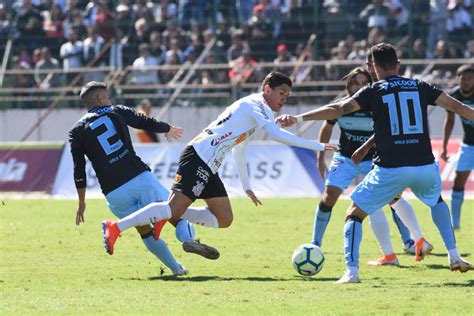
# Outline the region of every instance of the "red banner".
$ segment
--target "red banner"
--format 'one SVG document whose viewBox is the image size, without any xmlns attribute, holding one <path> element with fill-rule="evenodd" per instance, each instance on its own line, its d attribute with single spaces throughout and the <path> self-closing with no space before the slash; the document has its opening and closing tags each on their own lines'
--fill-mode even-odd
<svg viewBox="0 0 474 316">
<path fill-rule="evenodd" d="M 31 147 L 25 146 L 0 146 L 0 191 L 19 191 L 24 192 L 37 191 L 50 192 L 57 172 L 62 151 L 62 146 L 57 145 L 51 146 L 35 146 Z"/>
<path fill-rule="evenodd" d="M 449 158 L 448 162 L 443 161 L 440 156 L 442 152 L 442 140 L 438 139 L 436 140 L 432 140 L 432 145 L 433 153 L 435 157 L 438 161 L 440 166 L 440 173 L 443 183 L 443 191 L 449 191 L 452 189 L 453 183 L 455 176 L 455 171 L 456 165 L 459 155 L 459 150 L 461 139 L 450 139 L 448 146 L 448 154 Z M 465 188 L 465 194 L 470 196 L 474 195 L 474 172 L 471 172 L 470 176 L 466 183 Z"/>
</svg>

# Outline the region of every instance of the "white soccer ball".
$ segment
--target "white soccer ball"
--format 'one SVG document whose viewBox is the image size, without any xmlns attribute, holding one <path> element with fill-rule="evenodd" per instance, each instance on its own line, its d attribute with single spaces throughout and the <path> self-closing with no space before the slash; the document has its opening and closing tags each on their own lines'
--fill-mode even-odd
<svg viewBox="0 0 474 316">
<path fill-rule="evenodd" d="M 324 263 L 324 256 L 322 250 L 318 246 L 311 244 L 304 244 L 295 249 L 292 258 L 292 263 L 294 268 L 300 275 L 307 276 L 311 276 L 315 275 L 321 271 L 323 267 Z"/>
</svg>

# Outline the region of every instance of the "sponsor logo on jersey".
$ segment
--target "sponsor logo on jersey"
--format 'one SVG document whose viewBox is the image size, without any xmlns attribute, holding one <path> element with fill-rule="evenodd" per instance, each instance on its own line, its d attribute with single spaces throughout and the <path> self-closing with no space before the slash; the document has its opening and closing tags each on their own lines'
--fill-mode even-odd
<svg viewBox="0 0 474 316">
<path fill-rule="evenodd" d="M 354 135 L 347 132 L 344 133 L 348 140 L 353 142 L 357 142 L 364 143 L 369 139 L 369 136 Z"/>
<path fill-rule="evenodd" d="M 210 146 L 216 146 L 224 140 L 233 134 L 233 132 L 229 132 L 219 137 L 212 140 L 210 144 L 212 145 Z"/>
<path fill-rule="evenodd" d="M 264 118 L 268 120 L 269 118 L 265 110 L 265 108 L 263 104 L 264 103 L 259 103 L 259 108 Z"/>
<path fill-rule="evenodd" d="M 204 183 L 200 181 L 196 181 L 196 185 L 194 187 L 193 185 L 192 191 L 196 197 L 199 197 L 201 194 L 204 188 Z"/>
<path fill-rule="evenodd" d="M 388 90 L 389 86 L 391 88 L 399 87 L 404 88 L 417 88 L 417 84 L 416 81 L 412 80 L 396 80 L 392 81 L 384 82 L 380 84 L 380 88 L 384 90 Z"/>
<path fill-rule="evenodd" d="M 199 166 L 196 173 L 197 176 L 206 182 L 208 182 L 209 177 L 209 173 L 203 167 Z"/>
<path fill-rule="evenodd" d="M 180 174 L 176 174 L 174 179 L 173 182 L 175 184 L 177 184 L 181 182 L 182 178 L 182 176 Z"/>
<path fill-rule="evenodd" d="M 249 131 L 242 134 L 236 139 L 236 144 L 238 144 L 244 141 L 254 133 L 255 129 L 255 128 L 250 130 Z"/>
<path fill-rule="evenodd" d="M 18 161 L 14 158 L 10 158 L 7 162 L 0 162 L 0 182 L 19 182 L 23 181 L 25 173 L 29 165 L 25 162 Z"/>
</svg>

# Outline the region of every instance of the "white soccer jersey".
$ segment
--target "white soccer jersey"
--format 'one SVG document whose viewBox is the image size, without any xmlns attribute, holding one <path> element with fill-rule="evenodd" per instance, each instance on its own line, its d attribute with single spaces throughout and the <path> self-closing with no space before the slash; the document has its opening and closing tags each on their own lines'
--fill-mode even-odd
<svg viewBox="0 0 474 316">
<path fill-rule="evenodd" d="M 210 168 L 215 175 L 221 165 L 226 155 L 233 147 L 242 142 L 252 135 L 258 127 L 262 127 L 268 124 L 274 124 L 274 116 L 271 109 L 265 100 L 262 93 L 256 93 L 238 100 L 231 105 L 214 121 L 192 140 L 188 145 L 192 145 L 199 156 Z"/>
</svg>

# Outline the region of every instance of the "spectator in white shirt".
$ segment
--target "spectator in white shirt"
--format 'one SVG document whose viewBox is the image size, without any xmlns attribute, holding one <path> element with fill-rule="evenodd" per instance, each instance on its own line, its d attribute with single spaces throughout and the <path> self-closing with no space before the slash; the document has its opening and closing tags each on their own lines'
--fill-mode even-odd
<svg viewBox="0 0 474 316">
<path fill-rule="evenodd" d="M 158 84 L 159 82 L 157 69 L 148 69 L 148 66 L 158 66 L 158 59 L 150 55 L 150 48 L 148 44 L 143 43 L 139 45 L 139 53 L 140 57 L 136 59 L 133 63 L 133 72 L 132 83 L 139 85 L 154 84 Z"/>
</svg>

